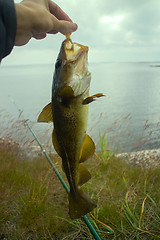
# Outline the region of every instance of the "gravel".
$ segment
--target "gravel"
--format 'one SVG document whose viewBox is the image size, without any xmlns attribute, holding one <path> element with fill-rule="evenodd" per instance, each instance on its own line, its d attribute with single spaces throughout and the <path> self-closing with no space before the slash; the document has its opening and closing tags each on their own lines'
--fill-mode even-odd
<svg viewBox="0 0 160 240">
<path fill-rule="evenodd" d="M 145 167 L 153 167 L 160 168 L 160 149 L 154 149 L 150 150 L 145 150 L 133 152 L 124 153 L 116 154 L 117 159 L 118 158 L 122 158 L 126 161 L 131 163 L 133 165 L 139 165 Z"/>
</svg>

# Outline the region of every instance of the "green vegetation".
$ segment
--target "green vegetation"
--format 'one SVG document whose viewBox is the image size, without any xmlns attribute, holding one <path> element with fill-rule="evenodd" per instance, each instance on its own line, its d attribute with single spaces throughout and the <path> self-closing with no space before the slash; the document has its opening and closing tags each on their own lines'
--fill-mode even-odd
<svg viewBox="0 0 160 240">
<path fill-rule="evenodd" d="M 25 161 L 21 158 L 13 151 L 8 152 L 5 148 L 0 150 L 0 239 L 18 240 L 33 239 L 44 239 L 73 240 L 94 239 L 85 224 L 82 220 L 71 221 L 68 216 L 67 195 L 53 170 L 43 156 L 33 160 L 29 159 Z M 108 146 L 104 143 L 105 139 L 101 138 L 100 153 L 96 155 L 85 163 L 92 175 L 92 179 L 84 186 L 84 190 L 95 199 L 97 199 L 98 207 L 90 214 L 89 218 L 99 233 L 102 239 L 113 239 L 122 240 L 134 239 L 138 240 L 145 239 L 160 239 L 160 169 L 138 167 L 134 167 L 115 157 L 113 152 L 106 150 Z M 63 176 L 65 175 L 61 170 L 61 161 L 55 154 L 52 159 Z"/>
</svg>

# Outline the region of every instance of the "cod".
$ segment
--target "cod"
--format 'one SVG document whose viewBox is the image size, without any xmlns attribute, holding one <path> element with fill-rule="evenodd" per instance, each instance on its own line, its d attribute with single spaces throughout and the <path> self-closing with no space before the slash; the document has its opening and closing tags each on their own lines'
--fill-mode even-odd
<svg viewBox="0 0 160 240">
<path fill-rule="evenodd" d="M 72 42 L 70 38 L 66 38 L 63 42 L 55 65 L 55 69 L 53 78 L 52 93 L 52 98 L 51 103 L 44 107 L 38 118 L 38 122 L 49 122 L 53 121 L 54 129 L 52 135 L 52 140 L 55 150 L 62 159 L 62 167 L 66 175 L 70 187 L 70 191 L 68 195 L 69 203 L 69 214 L 72 219 L 77 219 L 92 211 L 96 206 L 95 200 L 93 200 L 82 191 L 81 186 L 91 178 L 90 172 L 84 167 L 82 163 L 92 156 L 95 151 L 95 145 L 91 138 L 86 133 L 88 117 L 88 105 L 98 97 L 105 96 L 101 93 L 89 96 L 89 91 L 91 78 L 91 74 L 88 70 L 88 47 Z"/>
</svg>

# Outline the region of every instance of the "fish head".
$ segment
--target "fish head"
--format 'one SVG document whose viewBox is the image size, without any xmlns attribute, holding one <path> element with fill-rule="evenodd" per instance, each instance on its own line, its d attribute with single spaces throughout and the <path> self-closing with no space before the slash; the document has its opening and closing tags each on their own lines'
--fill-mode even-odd
<svg viewBox="0 0 160 240">
<path fill-rule="evenodd" d="M 86 46 L 81 45 L 77 43 L 73 43 L 70 39 L 66 39 L 62 44 L 57 60 L 55 65 L 55 69 L 53 83 L 53 95 L 57 95 L 61 97 L 63 94 L 68 96 L 74 96 L 74 97 L 78 96 L 82 94 L 88 90 L 90 85 L 91 75 L 89 71 L 88 70 L 88 47 Z"/>
</svg>

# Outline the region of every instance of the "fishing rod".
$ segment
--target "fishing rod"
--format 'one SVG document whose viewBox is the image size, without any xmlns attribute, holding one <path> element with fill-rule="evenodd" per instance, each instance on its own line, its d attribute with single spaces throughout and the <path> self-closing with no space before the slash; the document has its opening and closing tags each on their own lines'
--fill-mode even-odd
<svg viewBox="0 0 160 240">
<path fill-rule="evenodd" d="M 66 191 L 68 194 L 70 191 L 70 190 L 68 186 L 61 175 L 53 162 L 49 156 L 47 152 L 40 142 L 39 140 L 32 129 L 31 128 L 28 123 L 24 118 L 22 112 L 22 111 L 17 105 L 14 99 L 10 96 L 9 95 L 10 100 L 16 108 L 18 110 L 19 114 L 23 120 L 24 122 L 24 126 L 27 127 L 30 132 L 40 147 L 44 155 L 50 164 L 53 168 L 56 174 Z M 87 215 L 85 215 L 82 217 L 84 221 L 89 229 L 94 238 L 94 239 L 98 240 L 102 240 L 101 238 L 92 224 Z"/>
</svg>

